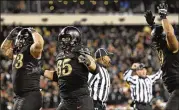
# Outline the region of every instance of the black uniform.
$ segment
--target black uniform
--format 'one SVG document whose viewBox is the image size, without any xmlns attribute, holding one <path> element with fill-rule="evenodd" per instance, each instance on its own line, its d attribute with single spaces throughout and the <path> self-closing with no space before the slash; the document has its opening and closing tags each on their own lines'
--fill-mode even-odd
<svg viewBox="0 0 179 110">
<path fill-rule="evenodd" d="M 166 37 L 165 35 L 161 35 L 161 36 L 153 38 L 153 43 L 156 42 L 155 44 L 157 44 L 155 47 L 157 51 L 161 64 L 162 68 L 161 68 L 163 72 L 162 77 L 164 84 L 166 87 L 169 93 L 171 93 L 171 96 L 167 104 L 166 110 L 179 110 L 179 51 L 175 53 L 172 53 L 167 47 Z"/>
<path fill-rule="evenodd" d="M 38 67 L 40 63 L 40 60 L 34 58 L 30 53 L 30 46 L 26 46 L 21 49 L 21 50 L 17 55 L 13 62 L 12 69 L 12 74 L 13 88 L 16 95 L 15 99 L 15 103 L 13 109 L 14 110 L 39 110 L 41 106 L 41 102 L 42 100 L 40 90 L 40 74 L 36 72 L 31 72 L 33 71 L 28 69 L 27 70 L 28 66 L 33 66 Z"/>
<path fill-rule="evenodd" d="M 88 74 L 89 72 L 87 67 L 83 64 L 78 62 L 78 56 L 80 55 L 78 52 L 74 52 L 60 51 L 56 58 L 57 64 L 57 70 L 58 80 L 60 91 L 60 95 L 62 99 L 62 101 L 57 109 L 58 110 L 93 110 L 93 103 L 92 99 L 89 95 L 88 84 L 87 85 L 88 78 Z"/>
</svg>

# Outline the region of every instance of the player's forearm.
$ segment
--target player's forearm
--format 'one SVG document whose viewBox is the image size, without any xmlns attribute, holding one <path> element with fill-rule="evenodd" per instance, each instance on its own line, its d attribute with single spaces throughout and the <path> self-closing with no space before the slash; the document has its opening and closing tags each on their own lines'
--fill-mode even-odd
<svg viewBox="0 0 179 110">
<path fill-rule="evenodd" d="M 90 65 L 89 64 L 88 68 L 90 72 L 94 72 L 97 68 L 97 67 L 96 63 L 92 61 Z"/>
<path fill-rule="evenodd" d="M 37 32 L 33 32 L 32 35 L 33 35 L 34 45 L 33 43 L 34 47 L 35 48 L 43 50 L 44 41 L 41 35 Z"/>
<path fill-rule="evenodd" d="M 174 52 L 178 51 L 179 46 L 178 41 L 174 33 L 174 30 L 172 26 L 167 19 L 162 19 L 162 25 L 165 32 L 166 33 L 166 37 L 167 43 L 169 50 L 172 50 L 170 51 Z"/>
<path fill-rule="evenodd" d="M 13 58 L 13 50 L 12 45 L 13 41 L 11 40 L 5 39 L 1 46 L 1 50 L 3 54 L 4 55 L 11 59 Z"/>
<path fill-rule="evenodd" d="M 49 79 L 52 80 L 53 80 L 53 77 L 54 71 L 46 70 L 44 72 L 44 76 Z"/>
<path fill-rule="evenodd" d="M 56 82 L 58 81 L 58 79 L 57 72 L 55 71 L 45 70 L 43 75 L 47 78 Z"/>
</svg>

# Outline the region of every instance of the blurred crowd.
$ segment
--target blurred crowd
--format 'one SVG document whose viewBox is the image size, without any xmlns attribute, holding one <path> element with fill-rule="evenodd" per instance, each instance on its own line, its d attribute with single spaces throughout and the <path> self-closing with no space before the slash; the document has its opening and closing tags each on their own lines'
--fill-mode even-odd
<svg viewBox="0 0 179 110">
<path fill-rule="evenodd" d="M 109 71 L 111 78 L 111 85 L 109 97 L 108 102 L 107 102 L 109 110 L 114 110 L 114 108 L 123 108 L 130 107 L 131 99 L 130 93 L 129 86 L 123 79 L 123 75 L 124 71 L 130 68 L 131 64 L 135 62 L 141 62 L 145 63 L 148 67 L 148 74 L 154 74 L 160 67 L 157 55 L 150 47 L 151 40 L 150 35 L 151 29 L 147 26 L 77 26 L 82 31 L 83 35 L 82 39 L 84 44 L 88 46 L 93 53 L 99 48 L 103 47 L 114 53 L 115 55 L 112 56 L 112 66 Z M 43 26 L 39 27 L 33 27 L 44 37 L 45 43 L 43 54 L 43 68 L 48 69 L 54 70 L 55 66 L 56 44 L 56 39 L 59 32 L 64 26 L 57 27 L 47 26 L 46 27 Z M 12 87 L 11 78 L 11 71 L 10 67 L 12 62 L 2 55 L 0 51 L 0 70 L 1 78 L 0 76 L 1 86 L 1 102 L 2 110 L 11 110 L 13 102 L 13 97 L 14 95 Z M 60 100 L 57 83 L 50 81 L 42 76 L 41 75 L 41 80 L 40 84 L 43 97 L 43 108 L 54 108 L 58 106 Z M 155 84 L 153 88 L 153 92 L 154 98 L 152 102 L 154 108 L 158 110 L 157 108 L 163 107 L 168 98 L 168 94 L 164 87 L 161 80 Z M 13 27 L 14 26 L 1 26 L 1 32 L 0 45 L 5 38 Z M 175 30 L 179 30 L 179 26 L 174 26 Z M 177 31 L 175 33 L 179 35 Z"/>
<path fill-rule="evenodd" d="M 169 7 L 169 12 L 172 13 L 179 13 L 179 0 L 23 0 L 15 1 L 11 0 L 11 1 L 2 0 L 1 3 L 1 13 L 59 13 L 61 14 L 72 13 L 76 14 L 81 13 L 88 13 L 92 14 L 97 13 L 109 13 L 114 14 L 118 13 L 129 14 L 138 13 L 142 13 L 149 9 L 150 9 L 154 12 L 157 13 L 157 5 L 162 1 L 166 1 Z"/>
</svg>

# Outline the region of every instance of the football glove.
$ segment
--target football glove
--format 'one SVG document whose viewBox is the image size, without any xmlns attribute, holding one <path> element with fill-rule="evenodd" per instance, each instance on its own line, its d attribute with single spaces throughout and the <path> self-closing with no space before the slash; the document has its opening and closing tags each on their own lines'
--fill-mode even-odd
<svg viewBox="0 0 179 110">
<path fill-rule="evenodd" d="M 152 10 L 147 10 L 144 16 L 145 16 L 147 22 L 150 26 L 154 26 L 155 22 L 154 21 L 155 17 L 151 11 Z"/>
<path fill-rule="evenodd" d="M 7 37 L 8 40 L 14 40 L 18 34 L 23 28 L 21 27 L 15 27 L 9 34 Z"/>
<path fill-rule="evenodd" d="M 91 64 L 91 62 L 89 58 L 89 55 L 85 54 L 81 54 L 78 58 L 79 63 L 82 63 L 86 65 L 86 66 L 90 66 Z"/>
<path fill-rule="evenodd" d="M 161 19 L 166 19 L 166 18 L 168 11 L 168 5 L 166 3 L 163 3 L 159 4 L 158 8 L 157 6 L 158 12 L 159 14 Z"/>
</svg>

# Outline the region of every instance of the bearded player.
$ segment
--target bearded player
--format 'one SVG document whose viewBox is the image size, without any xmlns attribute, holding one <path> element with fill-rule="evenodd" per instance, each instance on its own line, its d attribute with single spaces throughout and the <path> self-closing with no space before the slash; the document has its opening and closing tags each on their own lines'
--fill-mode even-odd
<svg viewBox="0 0 179 110">
<path fill-rule="evenodd" d="M 31 28 L 27 28 L 15 27 L 10 33 L 4 41 L 1 46 L 2 53 L 9 58 L 13 60 L 12 69 L 12 79 L 14 92 L 16 96 L 15 101 L 13 108 L 13 110 L 39 110 L 41 106 L 42 99 L 40 91 L 40 73 L 29 67 L 33 67 L 32 66 L 40 67 L 40 63 L 41 55 L 43 48 L 44 41 L 41 35 Z"/>
<path fill-rule="evenodd" d="M 90 52 L 88 48 L 84 47 L 81 42 L 81 32 L 76 27 L 68 26 L 70 27 L 65 27 L 61 32 L 58 37 L 57 44 L 57 50 L 56 63 L 57 71 L 53 71 L 45 70 L 45 73 L 42 69 L 40 73 L 44 73 L 44 76 L 54 81 L 57 81 L 59 85 L 60 91 L 60 96 L 62 100 L 57 109 L 58 110 L 93 110 L 93 101 L 89 94 L 88 83 L 87 84 L 88 78 L 88 74 L 90 70 L 92 74 L 93 73 L 97 73 L 98 67 L 96 64 L 94 59 L 90 56 Z"/>
<path fill-rule="evenodd" d="M 153 29 L 151 34 L 152 44 L 153 49 L 154 49 L 157 51 L 162 68 L 161 66 L 161 68 L 163 72 L 162 77 L 164 84 L 170 94 L 170 97 L 168 101 L 166 106 L 166 110 L 179 110 L 179 50 L 179 43 L 175 34 L 172 26 L 169 22 L 167 18 L 168 5 L 164 3 L 161 3 L 158 7 L 158 11 L 161 19 L 162 25 L 162 26 L 157 25 L 156 26 L 154 21 L 155 15 L 154 17 L 151 11 L 147 11 L 145 16 L 147 22 L 152 28 Z"/>
</svg>

